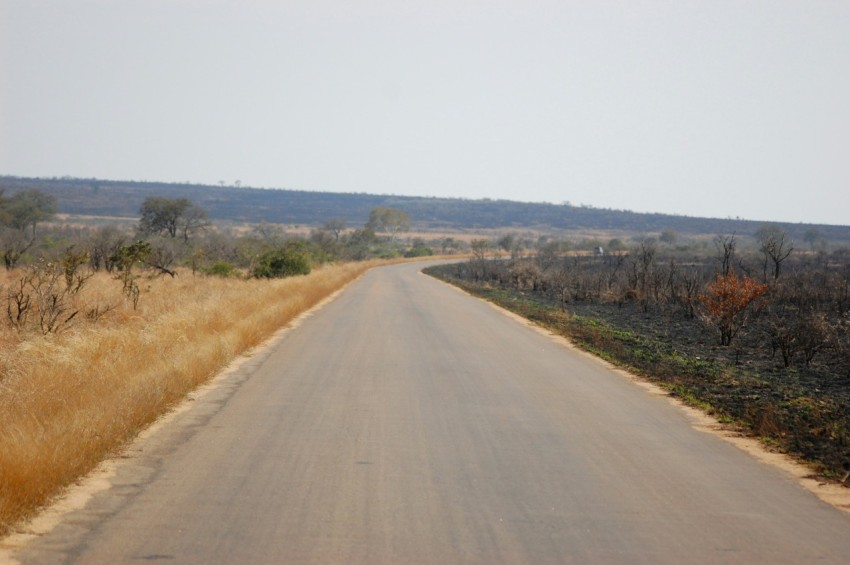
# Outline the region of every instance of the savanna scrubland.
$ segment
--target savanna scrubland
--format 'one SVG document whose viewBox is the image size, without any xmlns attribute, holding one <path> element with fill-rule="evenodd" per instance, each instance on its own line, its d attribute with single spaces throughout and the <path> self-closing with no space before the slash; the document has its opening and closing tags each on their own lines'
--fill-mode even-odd
<svg viewBox="0 0 850 565">
<path fill-rule="evenodd" d="M 0 533 L 6 533 L 128 441 L 228 363 L 373 266 L 405 258 L 468 254 L 472 260 L 440 269 L 440 276 L 561 332 L 592 351 L 663 383 L 673 392 L 785 450 L 815 463 L 823 474 L 840 479 L 849 459 L 848 312 L 850 305 L 850 251 L 812 229 L 805 233 L 805 244 L 794 243 L 780 227 L 767 225 L 753 236 L 682 237 L 670 230 L 650 234 L 589 230 L 571 237 L 546 235 L 538 229 L 435 232 L 424 229 L 411 236 L 411 217 L 399 209 L 376 207 L 358 225 L 337 216 L 312 227 L 271 224 L 215 224 L 203 209 L 184 198 L 146 197 L 136 218 L 56 218 L 56 202 L 36 189 L 0 197 L 0 252 L 5 268 L 0 275 Z"/>
</svg>

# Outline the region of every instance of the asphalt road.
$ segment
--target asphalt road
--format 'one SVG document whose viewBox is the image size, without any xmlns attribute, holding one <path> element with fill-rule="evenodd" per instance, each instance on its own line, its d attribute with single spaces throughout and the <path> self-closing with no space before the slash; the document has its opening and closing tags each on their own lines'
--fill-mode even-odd
<svg viewBox="0 0 850 565">
<path fill-rule="evenodd" d="M 782 471 L 759 462 L 722 439 L 695 429 L 683 411 L 583 354 L 574 351 L 479 301 L 419 273 L 417 264 L 373 270 L 262 353 L 258 353 L 209 394 L 136 446 L 110 479 L 111 486 L 15 556 L 23 563 L 134 563 L 142 561 L 209 563 L 850 563 L 850 517 L 817 499 Z"/>
</svg>

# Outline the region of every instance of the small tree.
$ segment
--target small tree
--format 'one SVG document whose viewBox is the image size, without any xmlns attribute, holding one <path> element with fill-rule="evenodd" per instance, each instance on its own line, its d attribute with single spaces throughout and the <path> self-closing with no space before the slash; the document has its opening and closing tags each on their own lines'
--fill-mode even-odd
<svg viewBox="0 0 850 565">
<path fill-rule="evenodd" d="M 766 293 L 768 289 L 767 285 L 759 283 L 749 277 L 738 278 L 734 271 L 726 275 L 719 274 L 713 282 L 709 284 L 706 292 L 700 295 L 700 301 L 705 307 L 707 311 L 706 319 L 709 324 L 717 328 L 720 334 L 720 344 L 724 346 L 730 345 L 733 338 L 745 325 L 748 318 L 750 305 Z"/>
<path fill-rule="evenodd" d="M 126 297 L 132 301 L 133 307 L 135 310 L 138 305 L 141 290 L 136 281 L 138 276 L 134 271 L 133 267 L 141 264 L 145 262 L 151 254 L 152 250 L 150 243 L 141 240 L 134 243 L 120 246 L 110 261 L 114 264 L 117 273 L 114 277 L 122 282 L 122 290 Z"/>
<path fill-rule="evenodd" d="M 508 253 L 509 253 L 512 259 L 516 259 L 519 254 L 519 240 L 515 233 L 509 233 L 502 236 L 497 242 L 498 247 Z"/>
<path fill-rule="evenodd" d="M 473 259 L 470 263 L 472 270 L 476 279 L 483 278 L 485 273 L 485 262 L 488 251 L 490 247 L 490 242 L 485 239 L 473 239 L 470 243 L 471 250 Z"/>
<path fill-rule="evenodd" d="M 735 257 L 736 247 L 735 235 L 734 232 L 731 236 L 717 235 L 714 239 L 714 243 L 718 253 L 718 257 L 720 264 L 720 274 L 725 276 L 730 274 L 733 262 Z"/>
<path fill-rule="evenodd" d="M 486 259 L 486 255 L 490 247 L 489 241 L 485 239 L 474 239 L 470 242 L 470 246 L 474 260 L 477 261 L 482 262 Z"/>
<path fill-rule="evenodd" d="M 773 265 L 772 274 L 774 282 L 780 277 L 782 263 L 788 258 L 793 251 L 793 245 L 786 231 L 775 225 L 765 225 L 756 232 L 756 238 L 758 239 L 760 246 L 759 250 L 763 253 L 763 264 L 765 281 L 767 278 L 767 269 L 769 260 Z"/>
</svg>

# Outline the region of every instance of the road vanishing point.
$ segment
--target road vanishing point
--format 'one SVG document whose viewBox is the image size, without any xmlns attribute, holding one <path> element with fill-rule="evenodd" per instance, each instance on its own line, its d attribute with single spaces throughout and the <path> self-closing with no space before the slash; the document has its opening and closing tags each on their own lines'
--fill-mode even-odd
<svg viewBox="0 0 850 565">
<path fill-rule="evenodd" d="M 134 443 L 83 507 L 64 513 L 50 530 L 11 554 L 19 563 L 137 563 L 147 561 L 208 564 L 303 563 L 403 564 L 504 563 L 850 563 L 850 515 L 823 502 L 782 469 L 761 462 L 715 434 L 698 429 L 685 410 L 610 367 L 479 300 L 420 273 L 421 263 L 373 269 L 337 296 L 219 378 L 206 392 Z"/>
</svg>

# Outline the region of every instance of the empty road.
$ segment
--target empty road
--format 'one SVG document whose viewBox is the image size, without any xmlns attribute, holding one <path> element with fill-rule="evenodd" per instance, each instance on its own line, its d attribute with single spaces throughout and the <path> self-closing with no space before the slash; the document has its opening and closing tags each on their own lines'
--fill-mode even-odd
<svg viewBox="0 0 850 565">
<path fill-rule="evenodd" d="M 186 563 L 439 563 L 850 563 L 850 517 L 815 498 L 781 470 L 762 463 L 714 435 L 696 430 L 683 411 L 585 355 L 578 353 L 483 303 L 418 272 L 422 265 L 403 265 L 374 270 L 222 380 L 215 389 L 135 445 L 126 461 L 119 463 L 107 489 L 96 494 L 85 508 L 66 514 L 58 526 L 14 555 L 22 563 L 136 563 L 143 561 Z"/>
</svg>

